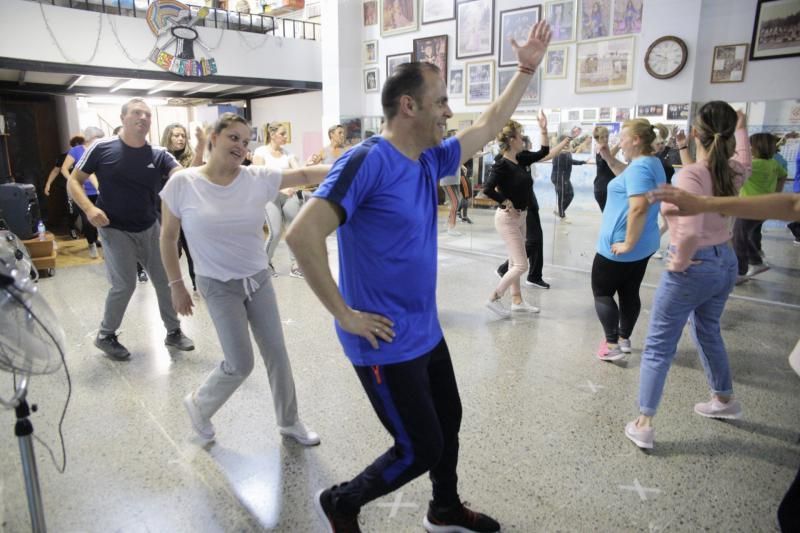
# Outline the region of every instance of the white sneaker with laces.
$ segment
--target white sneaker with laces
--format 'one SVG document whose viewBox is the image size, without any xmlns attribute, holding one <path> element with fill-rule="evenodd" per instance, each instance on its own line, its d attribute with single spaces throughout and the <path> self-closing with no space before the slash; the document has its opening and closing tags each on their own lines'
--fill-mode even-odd
<svg viewBox="0 0 800 533">
<path fill-rule="evenodd" d="M 631 353 L 632 349 L 631 348 L 631 343 L 630 339 L 619 338 L 619 342 L 618 343 L 620 350 L 624 353 Z"/>
<path fill-rule="evenodd" d="M 306 426 L 299 420 L 290 426 L 279 426 L 279 433 L 284 436 L 291 437 L 303 446 L 314 446 L 320 444 L 321 440 L 318 434 Z"/>
<path fill-rule="evenodd" d="M 645 449 L 652 449 L 654 442 L 654 428 L 650 427 L 638 427 L 635 420 L 628 423 L 625 427 L 625 436 L 640 448 Z"/>
<path fill-rule="evenodd" d="M 447 233 L 448 236 L 462 236 L 462 233 L 454 229 L 448 229 L 446 233 Z"/>
<path fill-rule="evenodd" d="M 97 247 L 95 243 L 93 243 L 88 246 L 89 257 L 93 259 L 98 257 Z"/>
<path fill-rule="evenodd" d="M 502 318 L 506 319 L 511 317 L 511 313 L 507 310 L 500 299 L 492 300 L 486 302 L 486 307 L 498 315 Z"/>
<path fill-rule="evenodd" d="M 748 278 L 759 274 L 764 272 L 770 269 L 770 267 L 766 262 L 758 265 L 750 265 L 746 274 Z"/>
<path fill-rule="evenodd" d="M 215 430 L 211 421 L 200 412 L 194 400 L 194 393 L 189 393 L 183 400 L 184 405 L 189 415 L 192 426 L 198 436 L 205 440 L 209 441 L 215 439 Z"/>
<path fill-rule="evenodd" d="M 739 419 L 742 415 L 742 408 L 740 403 L 736 400 L 732 399 L 725 404 L 715 397 L 708 402 L 703 402 L 695 404 L 694 409 L 695 413 L 708 418 L 723 419 Z"/>
<path fill-rule="evenodd" d="M 531 305 L 523 301 L 522 303 L 516 304 L 512 302 L 511 307 L 511 312 L 519 312 L 538 313 L 540 312 L 540 308 Z"/>
</svg>

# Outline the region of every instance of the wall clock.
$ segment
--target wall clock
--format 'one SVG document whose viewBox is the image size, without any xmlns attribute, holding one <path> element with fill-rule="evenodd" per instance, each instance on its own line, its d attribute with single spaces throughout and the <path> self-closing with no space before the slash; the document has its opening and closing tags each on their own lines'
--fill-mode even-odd
<svg viewBox="0 0 800 533">
<path fill-rule="evenodd" d="M 673 36 L 663 36 L 652 43 L 649 47 L 645 55 L 644 62 L 647 72 L 652 76 L 658 79 L 667 79 L 676 76 L 684 67 L 687 61 L 688 55 L 688 51 L 686 43 L 680 38 Z"/>
</svg>

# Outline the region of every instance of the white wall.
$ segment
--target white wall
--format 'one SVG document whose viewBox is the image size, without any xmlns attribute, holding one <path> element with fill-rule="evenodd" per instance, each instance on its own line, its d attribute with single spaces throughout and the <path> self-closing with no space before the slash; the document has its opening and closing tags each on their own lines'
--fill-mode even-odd
<svg viewBox="0 0 800 533">
<path fill-rule="evenodd" d="M 47 5 L 23 0 L 1 0 L 0 5 L 0 56 L 39 61 L 76 63 L 106 67 L 161 71 L 161 69 L 147 59 L 156 41 L 145 20 L 140 18 L 100 14 L 77 9 Z M 243 32 L 197 27 L 202 41 L 212 48 L 210 55 L 216 59 L 218 75 L 257 78 L 311 81 L 321 81 L 320 41 L 289 39 Z M 92 58 L 98 28 L 101 28 L 99 46 L 96 55 Z M 51 28 L 62 54 L 48 31 L 46 21 Z M 199 57 L 203 56 L 197 43 L 195 49 Z"/>
<path fill-rule="evenodd" d="M 262 128 L 266 123 L 277 121 L 282 122 L 287 121 L 291 123 L 291 130 L 292 142 L 285 147 L 298 158 L 302 164 L 313 153 L 321 148 L 323 132 L 320 118 L 323 114 L 322 107 L 322 92 L 310 92 L 301 94 L 258 99 L 252 101 L 251 114 L 253 125 Z"/>
</svg>

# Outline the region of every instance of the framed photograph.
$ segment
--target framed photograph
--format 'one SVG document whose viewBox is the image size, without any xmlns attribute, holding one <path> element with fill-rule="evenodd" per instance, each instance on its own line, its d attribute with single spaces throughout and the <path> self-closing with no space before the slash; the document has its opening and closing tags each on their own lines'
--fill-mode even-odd
<svg viewBox="0 0 800 533">
<path fill-rule="evenodd" d="M 378 92 L 379 88 L 379 69 L 376 67 L 372 68 L 366 69 L 364 71 L 364 91 L 368 93 L 373 92 Z"/>
<path fill-rule="evenodd" d="M 378 40 L 371 40 L 363 42 L 363 64 L 372 64 L 378 62 Z"/>
<path fill-rule="evenodd" d="M 567 66 L 569 46 L 554 46 L 552 45 L 548 47 L 544 60 L 544 79 L 553 79 L 566 78 L 567 74 L 566 70 Z M 541 70 L 541 68 L 536 71 Z"/>
<path fill-rule="evenodd" d="M 465 88 L 466 100 L 466 105 L 490 104 L 494 96 L 494 60 L 481 61 L 471 62 L 466 64 L 466 84 Z"/>
<path fill-rule="evenodd" d="M 381 0 L 381 6 L 380 13 L 381 17 L 380 32 L 382 37 L 408 32 L 416 31 L 418 28 L 418 21 L 417 0 Z"/>
<path fill-rule="evenodd" d="M 667 120 L 689 120 L 690 106 L 689 102 L 684 104 L 668 104 L 667 109 Z"/>
<path fill-rule="evenodd" d="M 800 18 L 800 0 L 758 0 L 749 58 L 755 60 L 790 57 L 800 55 L 800 31 L 798 31 L 798 18 Z"/>
<path fill-rule="evenodd" d="M 593 121 L 597 120 L 597 109 L 583 109 L 582 112 L 581 120 L 584 121 Z"/>
<path fill-rule="evenodd" d="M 626 107 L 616 107 L 615 120 L 617 122 L 623 122 L 629 120 L 631 117 L 631 109 Z"/>
<path fill-rule="evenodd" d="M 421 9 L 422 13 L 421 20 L 422 24 L 427 24 L 455 19 L 455 0 L 420 0 L 422 4 Z"/>
<path fill-rule="evenodd" d="M 642 22 L 642 13 L 644 0 L 615 0 L 614 5 L 613 30 L 613 35 L 622 35 L 640 33 Z"/>
<path fill-rule="evenodd" d="M 578 14 L 579 22 L 579 35 L 578 40 L 583 41 L 591 39 L 597 39 L 609 37 L 611 33 L 610 22 L 611 24 L 611 0 L 578 0 L 579 4 Z"/>
<path fill-rule="evenodd" d="M 540 104 L 541 85 L 541 77 L 540 75 L 541 69 L 537 69 L 535 73 L 532 77 L 519 103 L 518 108 L 536 106 Z M 502 93 L 517 71 L 517 68 L 497 68 L 498 89 L 497 93 L 498 97 Z"/>
<path fill-rule="evenodd" d="M 440 70 L 440 75 L 442 80 L 447 84 L 447 61 L 448 57 L 447 42 L 448 38 L 447 35 L 436 36 L 421 38 L 413 40 L 413 60 L 417 62 L 427 62 L 436 65 Z"/>
<path fill-rule="evenodd" d="M 458 68 L 450 69 L 449 74 L 449 91 L 448 91 L 451 96 L 464 96 L 464 70 L 462 66 Z"/>
<path fill-rule="evenodd" d="M 462 59 L 493 54 L 494 24 L 494 0 L 460 0 L 456 6 L 456 59 Z"/>
<path fill-rule="evenodd" d="M 550 25 L 552 34 L 551 43 L 563 43 L 575 41 L 576 35 L 576 17 L 575 0 L 559 0 L 545 3 L 545 17 Z"/>
<path fill-rule="evenodd" d="M 637 117 L 657 117 L 661 118 L 664 114 L 664 106 L 660 104 L 658 105 L 641 105 L 637 107 Z"/>
<path fill-rule="evenodd" d="M 581 93 L 615 91 L 631 89 L 634 66 L 634 37 L 625 37 L 601 41 L 579 42 L 576 47 L 576 60 L 575 93 Z"/>
<path fill-rule="evenodd" d="M 359 117 L 342 117 L 339 121 L 343 128 L 345 133 L 345 146 L 351 146 L 359 143 L 362 139 L 362 119 Z"/>
<path fill-rule="evenodd" d="M 499 58 L 498 67 L 515 66 L 518 64 L 516 54 L 513 49 L 511 43 L 512 38 L 519 42 L 525 42 L 534 24 L 540 20 L 541 16 L 541 5 L 505 11 L 500 12 L 500 23 Z"/>
<path fill-rule="evenodd" d="M 748 45 L 744 43 L 742 44 L 722 45 L 714 47 L 711 75 L 710 83 L 724 83 L 743 82 L 746 64 Z"/>
<path fill-rule="evenodd" d="M 600 107 L 599 110 L 599 120 L 611 120 L 611 108 L 609 107 Z"/>
<path fill-rule="evenodd" d="M 412 60 L 412 53 L 400 53 L 402 54 L 386 55 L 386 74 L 387 78 L 391 76 L 399 65 L 406 63 L 410 63 Z"/>
<path fill-rule="evenodd" d="M 580 120 L 580 110 L 569 110 L 568 113 L 567 120 L 571 122 L 578 121 Z"/>
<path fill-rule="evenodd" d="M 378 0 L 365 0 L 362 7 L 363 11 L 363 26 L 367 26 L 376 25 L 378 22 Z"/>
</svg>

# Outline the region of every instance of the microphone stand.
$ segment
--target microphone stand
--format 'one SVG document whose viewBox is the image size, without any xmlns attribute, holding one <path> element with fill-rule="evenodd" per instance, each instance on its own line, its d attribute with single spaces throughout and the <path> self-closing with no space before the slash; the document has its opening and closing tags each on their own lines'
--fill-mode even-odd
<svg viewBox="0 0 800 533">
<path fill-rule="evenodd" d="M 46 533 L 44 510 L 39 482 L 33 445 L 33 426 L 29 419 L 31 411 L 35 412 L 38 408 L 35 404 L 29 407 L 26 400 L 28 376 L 24 376 L 11 401 L 6 401 L 0 398 L 0 402 L 7 407 L 15 409 L 17 419 L 14 431 L 18 438 L 29 512 L 31 520 L 31 529 L 33 533 Z"/>
</svg>

